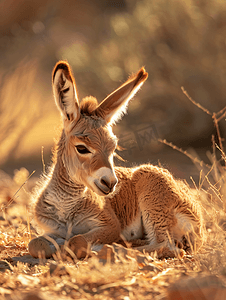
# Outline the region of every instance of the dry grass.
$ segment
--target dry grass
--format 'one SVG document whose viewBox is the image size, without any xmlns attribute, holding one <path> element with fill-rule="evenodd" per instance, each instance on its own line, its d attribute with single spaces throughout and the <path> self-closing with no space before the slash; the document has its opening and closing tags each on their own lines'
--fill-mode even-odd
<svg viewBox="0 0 226 300">
<path fill-rule="evenodd" d="M 200 191 L 203 195 L 203 205 L 206 210 L 207 241 L 202 250 L 198 253 L 191 256 L 186 256 L 183 260 L 177 259 L 159 260 L 147 255 L 139 255 L 133 253 L 120 254 L 114 253 L 109 256 L 104 254 L 88 258 L 83 261 L 62 260 L 60 256 L 55 257 L 55 261 L 51 260 L 46 261 L 40 260 L 38 264 L 18 262 L 12 257 L 22 257 L 28 255 L 27 248 L 31 236 L 35 234 L 34 230 L 29 228 L 28 224 L 29 220 L 26 208 L 29 200 L 29 192 L 34 184 L 35 178 L 27 182 L 14 197 L 12 202 L 11 198 L 17 192 L 28 175 L 25 169 L 16 172 L 13 179 L 1 172 L 1 201 L 0 236 L 0 269 L 2 273 L 0 277 L 0 291 L 1 299 L 113 299 L 172 299 L 169 287 L 176 283 L 193 278 L 198 281 L 200 277 L 205 277 L 211 274 L 220 278 L 222 282 L 226 284 L 226 244 L 225 239 L 226 219 L 224 209 L 225 200 L 221 192 L 224 187 L 217 188 L 217 184 L 210 183 L 210 175 L 214 168 L 204 176 L 212 193 L 200 183 Z M 116 258 L 113 263 L 111 258 Z"/>
<path fill-rule="evenodd" d="M 14 203 L 11 207 L 16 206 L 20 217 L 14 217 L 10 210 L 5 213 L 5 220 L 0 219 L 0 259 L 8 263 L 7 269 L 0 269 L 2 273 L 0 277 L 0 289 L 1 299 L 31 299 L 37 294 L 39 298 L 34 299 L 66 299 L 70 298 L 75 299 L 158 299 L 167 299 L 167 292 L 169 287 L 179 279 L 190 278 L 195 278 L 212 274 L 219 276 L 226 283 L 226 273 L 225 234 L 218 226 L 208 226 L 208 241 L 200 253 L 192 256 L 188 256 L 182 260 L 176 259 L 160 260 L 154 259 L 150 256 L 126 256 L 117 255 L 117 260 L 113 263 L 108 263 L 109 258 L 98 256 L 94 256 L 83 261 L 63 261 L 60 259 L 46 261 L 40 260 L 39 265 L 25 264 L 21 262 L 16 262 L 12 257 L 28 255 L 27 248 L 30 237 L 23 205 L 19 209 L 19 205 Z"/>
<path fill-rule="evenodd" d="M 12 257 L 17 256 L 23 256 L 28 254 L 27 247 L 29 240 L 29 233 L 26 224 L 26 220 L 22 218 L 13 218 L 11 214 L 5 213 L 6 220 L 0 220 L 0 236 L 1 240 L 0 247 L 1 250 L 0 259 L 8 262 L 10 270 L 0 270 L 5 271 L 0 278 L 0 289 L 3 299 L 24 299 L 26 292 L 32 292 L 39 293 L 41 299 L 49 299 L 70 297 L 74 299 L 88 299 L 92 298 L 101 299 L 150 299 L 159 295 L 164 295 L 169 284 L 180 275 L 181 271 L 185 269 L 184 263 L 178 260 L 164 261 L 160 261 L 154 260 L 150 257 L 141 256 L 136 259 L 130 256 L 126 258 L 119 254 L 117 261 L 111 264 L 105 261 L 105 256 L 101 257 L 94 256 L 83 261 L 74 262 L 61 260 L 56 258 L 56 261 L 50 260 L 46 262 L 40 261 L 40 264 L 34 266 L 13 261 Z M 194 259 L 187 259 L 188 264 L 193 264 Z M 23 208 L 21 205 L 21 216 L 24 216 Z"/>
<path fill-rule="evenodd" d="M 37 234 L 30 226 L 30 217 L 27 211 L 30 192 L 36 181 L 36 178 L 29 176 L 27 169 L 16 170 L 13 178 L 1 171 L 0 176 L 0 201 L 1 206 L 0 225 L 0 269 L 2 273 L 0 277 L 0 291 L 1 299 L 121 299 L 127 300 L 132 299 L 188 299 L 188 292 L 190 299 L 211 299 L 215 295 L 219 299 L 225 299 L 226 273 L 226 241 L 225 237 L 226 229 L 226 219 L 225 210 L 226 206 L 225 163 L 225 155 L 223 147 L 223 140 L 220 134 L 218 123 L 225 115 L 225 108 L 217 113 L 211 113 L 197 103 L 184 91 L 189 100 L 213 118 L 219 145 L 218 147 L 213 136 L 213 153 L 208 154 L 211 164 L 205 164 L 193 155 L 165 141 L 161 141 L 190 157 L 200 170 L 200 183 L 194 187 L 200 191 L 200 196 L 205 213 L 207 240 L 202 248 L 198 253 L 186 256 L 183 260 L 179 259 L 158 260 L 153 256 L 111 246 L 106 247 L 98 254 L 94 253 L 83 261 L 68 259 L 62 259 L 60 252 L 51 260 L 27 260 L 28 253 L 27 248 L 30 239 Z M 219 151 L 220 158 L 218 161 L 216 151 Z M 200 293 L 205 298 L 200 298 Z M 211 293 L 208 286 L 212 288 Z"/>
<path fill-rule="evenodd" d="M 26 299 L 26 293 L 32 293 L 39 294 L 40 299 L 52 299 L 56 298 L 61 299 L 67 298 L 80 299 L 88 299 L 92 298 L 97 299 L 162 299 L 166 297 L 168 287 L 184 275 L 191 277 L 199 276 L 201 271 L 205 275 L 210 273 L 220 275 L 226 272 L 225 265 L 225 257 L 222 245 L 216 243 L 220 237 L 216 232 L 212 232 L 211 236 L 214 237 L 215 248 L 210 245 L 198 255 L 188 257 L 181 261 L 177 259 L 171 259 L 163 261 L 153 260 L 149 255 L 145 260 L 138 256 L 137 260 L 128 256 L 128 259 L 119 256 L 118 261 L 112 264 L 109 263 L 103 264 L 101 259 L 94 257 L 76 263 L 58 260 L 55 262 L 51 260 L 34 266 L 13 261 L 12 257 L 17 256 L 22 256 L 27 254 L 27 245 L 29 241 L 29 233 L 24 220 L 18 218 L 11 221 L 1 221 L 1 259 L 9 263 L 10 269 L 1 274 L 0 280 L 2 299 Z"/>
</svg>

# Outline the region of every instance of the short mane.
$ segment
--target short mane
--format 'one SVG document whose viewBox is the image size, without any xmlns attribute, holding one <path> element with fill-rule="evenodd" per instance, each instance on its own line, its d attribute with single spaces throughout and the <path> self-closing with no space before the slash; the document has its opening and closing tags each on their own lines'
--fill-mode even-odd
<svg viewBox="0 0 226 300">
<path fill-rule="evenodd" d="M 98 105 L 98 102 L 96 98 L 92 96 L 88 96 L 88 97 L 83 98 L 80 104 L 80 110 L 81 114 L 89 116 L 96 115 L 92 112 L 94 112 Z"/>
</svg>

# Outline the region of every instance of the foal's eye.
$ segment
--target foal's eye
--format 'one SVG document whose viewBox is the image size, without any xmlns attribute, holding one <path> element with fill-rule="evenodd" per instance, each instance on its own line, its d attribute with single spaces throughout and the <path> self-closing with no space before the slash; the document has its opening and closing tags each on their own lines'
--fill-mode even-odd
<svg viewBox="0 0 226 300">
<path fill-rule="evenodd" d="M 92 153 L 83 145 L 77 145 L 76 147 L 77 151 L 81 154 L 85 154 Z"/>
</svg>

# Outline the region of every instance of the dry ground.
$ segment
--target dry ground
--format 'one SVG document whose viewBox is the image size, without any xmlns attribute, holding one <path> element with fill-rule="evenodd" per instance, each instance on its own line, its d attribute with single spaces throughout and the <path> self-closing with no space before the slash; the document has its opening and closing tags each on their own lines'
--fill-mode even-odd
<svg viewBox="0 0 226 300">
<path fill-rule="evenodd" d="M 177 259 L 159 260 L 152 256 L 128 250 L 119 246 L 107 246 L 98 254 L 93 253 L 92 257 L 80 261 L 69 259 L 63 260 L 60 254 L 51 260 L 33 259 L 29 256 L 27 248 L 30 238 L 37 233 L 29 226 L 30 218 L 27 208 L 29 193 L 37 178 L 30 178 L 26 184 L 18 191 L 28 174 L 25 168 L 20 171 L 16 171 L 13 178 L 2 172 L 0 174 L 0 194 L 1 204 L 0 227 L 0 299 L 108 299 L 207 299 L 226 299 L 226 275 L 225 230 L 226 221 L 223 206 L 221 210 L 218 198 L 214 203 L 214 197 L 217 198 L 216 193 L 205 198 L 203 205 L 206 209 L 206 225 L 208 239 L 201 251 L 191 256 L 186 256 L 183 260 Z"/>
</svg>

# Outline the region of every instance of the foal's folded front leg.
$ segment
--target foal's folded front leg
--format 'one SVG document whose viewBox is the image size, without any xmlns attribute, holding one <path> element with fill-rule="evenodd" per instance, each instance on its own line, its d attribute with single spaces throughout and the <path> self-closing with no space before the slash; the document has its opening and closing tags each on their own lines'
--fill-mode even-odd
<svg viewBox="0 0 226 300">
<path fill-rule="evenodd" d="M 90 230 L 90 231 L 84 234 L 82 234 L 76 235 L 69 239 L 67 246 L 75 254 L 78 259 L 84 258 L 88 253 L 89 250 L 94 246 L 98 248 L 105 244 L 110 244 L 114 242 L 118 242 L 120 239 L 120 227 L 118 223 L 117 225 L 119 226 L 104 226 Z"/>
<path fill-rule="evenodd" d="M 110 202 L 106 201 L 104 209 L 99 213 L 98 217 L 92 220 L 92 224 L 90 226 L 92 229 L 85 233 L 76 235 L 70 238 L 67 245 L 70 250 L 74 252 L 78 259 L 85 257 L 89 248 L 92 249 L 93 246 L 100 248 L 103 244 L 110 244 L 114 242 L 118 242 L 120 239 L 121 227 L 119 221 L 111 207 Z"/>
<path fill-rule="evenodd" d="M 77 235 L 73 237 L 68 241 L 62 238 L 52 235 L 44 235 L 38 237 L 31 240 L 28 246 L 29 253 L 35 258 L 49 258 L 59 250 L 63 252 L 65 255 L 69 255 L 74 256 L 72 255 L 72 251 L 78 259 L 85 258 L 88 252 L 88 243 L 85 238 L 81 235 Z"/>
<path fill-rule="evenodd" d="M 58 236 L 51 234 L 40 236 L 31 240 L 28 246 L 29 253 L 35 258 L 50 258 L 58 250 L 65 244 L 66 240 Z"/>
</svg>

